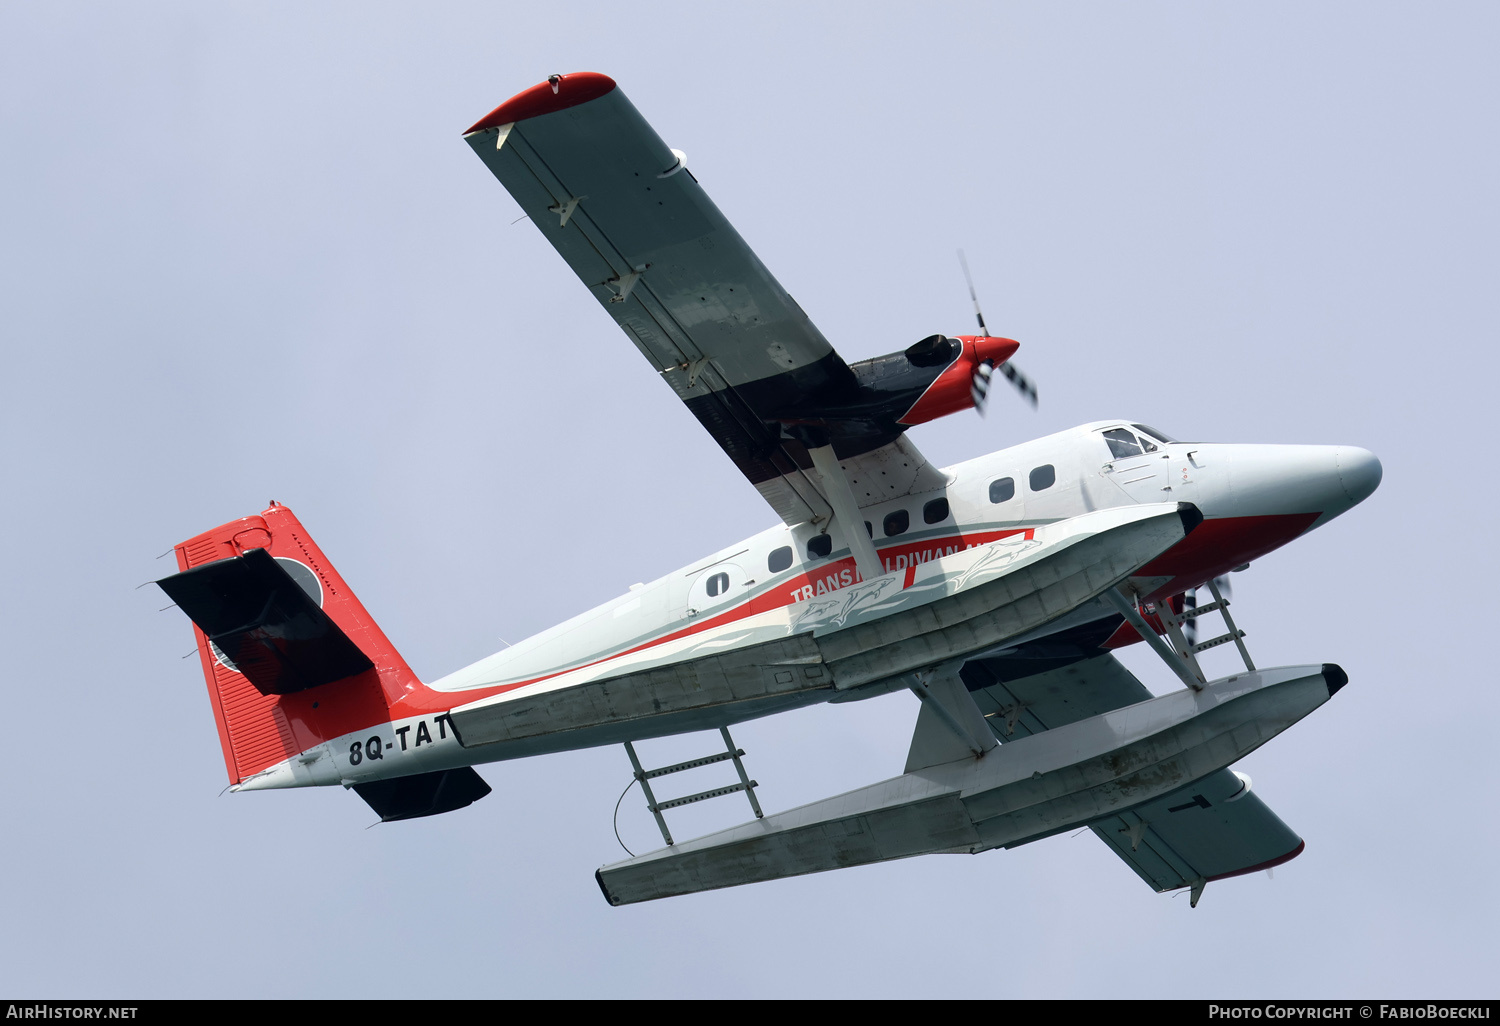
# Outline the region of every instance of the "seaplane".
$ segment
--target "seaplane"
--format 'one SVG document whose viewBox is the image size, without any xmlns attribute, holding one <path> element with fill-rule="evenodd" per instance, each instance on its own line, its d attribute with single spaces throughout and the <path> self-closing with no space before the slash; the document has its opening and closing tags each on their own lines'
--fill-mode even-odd
<svg viewBox="0 0 1500 1026">
<path fill-rule="evenodd" d="M 1347 445 L 1270 445 L 1183 441 L 1136 420 L 1101 420 L 942 468 L 930 465 L 910 438 L 909 428 L 986 405 L 997 373 L 1034 403 L 1037 388 L 1009 362 L 1020 343 L 988 334 L 930 335 L 888 355 L 846 363 L 710 200 L 680 150 L 669 148 L 608 76 L 558 74 L 499 105 L 462 136 L 665 383 L 763 497 L 780 522 L 518 644 L 433 681 L 419 679 L 290 509 L 276 503 L 176 545 L 178 572 L 157 582 L 191 621 L 230 781 L 235 792 L 322 785 L 350 788 L 386 823 L 463 810 L 490 792 L 475 765 L 604 745 L 622 745 L 664 844 L 601 867 L 595 879 L 615 906 L 933 853 L 981 853 L 1088 828 L 1158 892 L 1187 889 L 1196 907 L 1207 883 L 1280 865 L 1305 847 L 1232 765 L 1329 700 L 1348 680 L 1336 663 L 1258 668 L 1231 613 L 1226 576 L 1346 512 L 1376 490 L 1383 468 L 1371 451 Z M 853 703 L 901 691 L 919 699 L 907 759 L 899 775 L 788 811 L 763 811 L 731 727 L 819 703 Z M 749 798 L 745 823 L 693 839 L 673 839 L 665 814 L 686 804 L 737 795 Z M 701 758 L 648 769 L 635 747 L 642 741 L 701 731 L 715 747 Z M 1159 656 L 1172 687 L 1155 696 L 1113 653 L 1143 641 Z M 711 765 L 726 784 L 680 798 L 663 795 L 669 775 Z M 1198 655 L 1233 643 L 1244 669 L 1211 680 Z M 1225 632 L 1199 642 L 1197 623 L 1214 614 Z"/>
</svg>

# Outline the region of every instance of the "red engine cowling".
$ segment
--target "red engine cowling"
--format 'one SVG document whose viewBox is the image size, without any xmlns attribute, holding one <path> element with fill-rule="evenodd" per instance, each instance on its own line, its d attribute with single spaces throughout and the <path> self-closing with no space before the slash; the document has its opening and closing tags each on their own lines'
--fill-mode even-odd
<svg viewBox="0 0 1500 1026">
<path fill-rule="evenodd" d="M 988 371 L 980 369 L 986 365 L 991 369 L 1005 363 L 1019 348 L 1018 341 L 994 336 L 953 336 L 963 345 L 960 354 L 928 387 L 911 407 L 898 419 L 900 424 L 910 426 L 926 422 L 949 414 L 976 407 L 976 395 L 983 395 L 982 391 L 976 392 L 976 376 L 982 378 L 987 386 Z"/>
</svg>

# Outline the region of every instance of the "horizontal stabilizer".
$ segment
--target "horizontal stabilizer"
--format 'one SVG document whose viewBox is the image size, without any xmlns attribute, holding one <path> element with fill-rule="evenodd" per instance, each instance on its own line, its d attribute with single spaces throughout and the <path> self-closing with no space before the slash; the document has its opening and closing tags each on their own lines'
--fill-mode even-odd
<svg viewBox="0 0 1500 1026">
<path fill-rule="evenodd" d="M 353 789 L 381 818 L 382 823 L 437 815 L 466 807 L 490 793 L 492 789 L 470 766 L 354 785 Z"/>
<path fill-rule="evenodd" d="M 266 695 L 285 695 L 341 680 L 373 668 L 373 663 L 267 550 L 253 547 L 240 556 L 209 562 L 156 582 L 206 635 L 220 657 Z"/>
</svg>

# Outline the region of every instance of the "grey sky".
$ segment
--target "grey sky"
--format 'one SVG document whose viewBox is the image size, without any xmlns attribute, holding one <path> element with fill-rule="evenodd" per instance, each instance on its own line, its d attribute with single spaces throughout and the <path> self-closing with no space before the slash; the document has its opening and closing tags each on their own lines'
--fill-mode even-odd
<svg viewBox="0 0 1500 1026">
<path fill-rule="evenodd" d="M 1488 4 L 721 5 L 3 4 L 0 10 L 0 256 L 4 676 L 11 709 L 0 757 L 0 862 L 6 873 L 0 991 L 48 996 L 1493 996 L 1497 945 L 1493 620 L 1495 472 L 1488 457 L 1496 340 L 1498 9 Z M 468 811 L 374 829 L 365 803 L 337 788 L 225 796 L 222 758 L 187 622 L 154 587 L 175 542 L 276 499 L 292 507 L 419 673 L 431 679 L 774 522 L 775 517 L 659 381 L 460 139 L 463 127 L 553 71 L 611 74 L 846 358 L 873 356 L 973 322 L 954 250 L 966 248 L 991 328 L 1023 342 L 1016 361 L 1042 388 L 1037 414 L 997 391 L 989 417 L 957 416 L 913 431 L 924 453 L 945 464 L 1091 419 L 1127 415 L 1188 439 L 1361 444 L 1383 459 L 1385 483 L 1363 506 L 1236 577 L 1236 611 L 1258 663 L 1341 662 L 1351 686 L 1244 764 L 1263 798 L 1308 841 L 1305 855 L 1276 871 L 1210 886 L 1199 908 L 1152 892 L 1091 836 L 1055 838 L 1012 852 L 925 858 L 612 910 L 591 875 L 619 855 L 609 816 L 630 770 L 612 748 L 482 768 L 495 793 Z M 916 703 L 899 696 L 768 719 L 735 730 L 770 810 L 899 773 Z M 676 820 L 683 837 L 742 816 L 721 801 Z M 652 839 L 650 818 L 632 791 L 619 825 L 632 847 Z M 1135 651 L 1126 660 L 1158 693 L 1172 683 Z"/>
</svg>

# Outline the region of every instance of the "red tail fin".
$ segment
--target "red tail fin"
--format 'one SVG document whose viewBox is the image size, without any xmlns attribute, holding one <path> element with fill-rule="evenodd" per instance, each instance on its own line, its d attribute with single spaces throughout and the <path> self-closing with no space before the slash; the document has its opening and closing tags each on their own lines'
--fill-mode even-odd
<svg viewBox="0 0 1500 1026">
<path fill-rule="evenodd" d="M 248 550 L 265 549 L 374 665 L 356 675 L 290 694 L 263 694 L 195 624 L 195 633 L 231 783 L 237 783 L 331 738 L 389 720 L 390 704 L 410 690 L 421 687 L 414 674 L 289 508 L 274 503 L 260 514 L 224 524 L 175 546 L 181 571 L 244 555 Z"/>
</svg>

